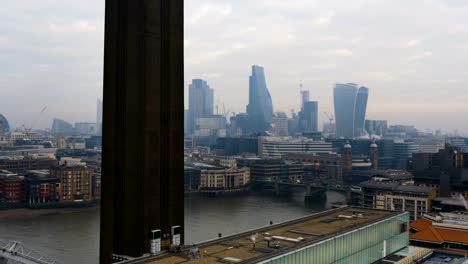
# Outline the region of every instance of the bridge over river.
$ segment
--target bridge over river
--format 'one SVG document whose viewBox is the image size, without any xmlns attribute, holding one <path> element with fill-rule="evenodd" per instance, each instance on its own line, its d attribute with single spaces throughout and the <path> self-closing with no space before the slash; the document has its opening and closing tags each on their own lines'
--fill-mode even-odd
<svg viewBox="0 0 468 264">
<path fill-rule="evenodd" d="M 15 241 L 4 240 L 0 239 L 0 264 L 61 264 L 61 263 L 39 252 L 29 248 L 23 244 L 19 242 Z"/>
<path fill-rule="evenodd" d="M 346 193 L 349 200 L 351 191 L 350 186 L 344 186 L 331 183 L 317 182 L 318 181 L 310 182 L 288 182 L 278 181 L 270 179 L 264 179 L 260 180 L 253 180 L 253 185 L 260 188 L 267 189 L 272 189 L 278 195 L 284 193 L 288 193 L 293 192 L 298 190 L 305 191 L 305 201 L 316 199 L 326 199 L 326 192 L 331 190 Z"/>
</svg>

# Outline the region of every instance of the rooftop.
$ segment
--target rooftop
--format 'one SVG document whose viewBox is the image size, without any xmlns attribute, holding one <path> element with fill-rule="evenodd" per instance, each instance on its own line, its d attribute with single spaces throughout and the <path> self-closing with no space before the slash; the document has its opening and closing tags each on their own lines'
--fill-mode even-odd
<svg viewBox="0 0 468 264">
<path fill-rule="evenodd" d="M 409 185 L 403 185 L 398 182 L 392 181 L 377 181 L 369 180 L 371 181 L 367 181 L 360 183 L 360 186 L 366 188 L 382 189 L 395 191 L 396 192 L 404 193 L 421 194 L 427 195 L 432 192 L 433 189 L 430 187 L 419 186 Z"/>
<path fill-rule="evenodd" d="M 238 263 L 235 261 L 242 261 L 242 263 L 253 263 L 287 253 L 308 245 L 312 245 L 340 234 L 356 229 L 401 213 L 397 212 L 357 208 L 340 208 L 312 215 L 288 222 L 270 226 L 224 238 L 211 241 L 194 246 L 198 248 L 202 256 L 201 258 L 191 258 L 182 253 L 176 254 L 168 253 L 150 258 L 131 262 L 132 263 L 175 264 L 230 263 Z M 274 240 L 269 243 L 281 243 L 279 248 L 268 247 L 268 239 Z M 255 250 L 251 238 L 252 234 L 257 234 Z"/>
<path fill-rule="evenodd" d="M 411 240 L 428 242 L 436 244 L 441 244 L 445 242 L 448 242 L 457 244 L 468 245 L 468 230 L 459 229 L 440 226 L 434 226 L 432 221 L 425 219 L 421 218 L 411 223 L 411 228 L 412 228 L 418 231 L 415 233 L 410 233 L 410 238 Z"/>
</svg>

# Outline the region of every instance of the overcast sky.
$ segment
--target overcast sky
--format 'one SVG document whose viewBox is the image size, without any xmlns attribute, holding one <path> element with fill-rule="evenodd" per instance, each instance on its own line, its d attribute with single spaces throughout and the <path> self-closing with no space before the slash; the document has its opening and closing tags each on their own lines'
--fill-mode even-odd
<svg viewBox="0 0 468 264">
<path fill-rule="evenodd" d="M 440 128 L 450 131 L 457 129 L 468 134 L 468 15 L 468 1 L 464 0 L 319 0 L 186 0 L 185 26 L 186 88 L 191 78 L 205 78 L 215 91 L 215 104 L 225 105 L 226 111 L 235 112 L 244 111 L 248 100 L 248 77 L 253 63 L 264 67 L 275 110 L 290 113 L 291 109 L 298 110 L 300 80 L 311 93 L 311 98 L 319 101 L 320 112 L 332 112 L 332 89 L 335 82 L 352 82 L 367 86 L 370 90 L 368 118 L 388 119 L 391 123 L 414 124 L 423 130 Z M 0 12 L 0 110 L 15 127 L 24 124 L 39 127 L 49 127 L 54 116 L 74 122 L 95 120 L 96 99 L 102 97 L 102 68 L 104 0 L 3 0 Z M 47 109 L 42 115 L 38 114 L 45 105 Z"/>
</svg>

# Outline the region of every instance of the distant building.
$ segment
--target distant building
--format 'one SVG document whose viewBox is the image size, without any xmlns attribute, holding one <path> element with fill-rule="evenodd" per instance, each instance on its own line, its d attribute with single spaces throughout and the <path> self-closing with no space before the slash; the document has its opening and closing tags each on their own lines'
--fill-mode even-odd
<svg viewBox="0 0 468 264">
<path fill-rule="evenodd" d="M 211 136 L 220 137 L 225 137 L 226 135 L 226 120 L 224 116 L 220 115 L 213 115 L 209 117 L 205 117 L 197 118 L 195 120 L 195 125 L 194 136 L 197 137 L 207 137 Z"/>
<path fill-rule="evenodd" d="M 217 138 L 217 143 L 215 148 L 223 151 L 224 155 L 229 156 L 234 156 L 243 154 L 248 153 L 258 155 L 259 153 L 258 145 L 259 143 L 259 137 L 226 137 L 224 138 Z"/>
<path fill-rule="evenodd" d="M 37 170 L 48 169 L 52 167 L 57 165 L 57 160 L 50 158 L 31 158 L 25 157 L 23 158 L 0 158 L 0 170 L 6 170 L 10 171 L 14 173 L 23 173 L 29 170 Z"/>
<path fill-rule="evenodd" d="M 309 102 L 304 102 L 304 106 L 299 114 L 299 126 L 302 133 L 318 132 L 318 102 L 314 101 L 307 101 Z"/>
<path fill-rule="evenodd" d="M 93 136 L 97 134 L 98 133 L 98 129 L 96 125 L 96 123 L 86 122 L 82 122 L 78 123 L 75 123 L 74 132 L 75 135 L 89 135 L 87 136 L 93 135 Z"/>
<path fill-rule="evenodd" d="M 364 139 L 358 139 L 350 140 L 338 139 L 332 141 L 334 151 L 338 153 L 343 153 L 343 147 L 347 142 L 352 146 L 353 154 L 355 158 L 370 158 L 369 146 L 375 142 L 378 148 L 378 169 L 381 170 L 392 169 L 394 160 L 394 141 L 385 139 L 378 140 Z"/>
<path fill-rule="evenodd" d="M 41 140 L 42 138 L 40 134 L 35 132 L 28 132 L 26 131 L 22 132 L 16 131 L 10 133 L 10 141 L 12 142 L 16 142 L 20 140 Z"/>
<path fill-rule="evenodd" d="M 7 119 L 1 114 L 0 115 L 0 135 L 4 135 L 3 134 L 8 132 L 10 131 L 10 127 Z"/>
<path fill-rule="evenodd" d="M 249 125 L 247 129 L 249 133 L 262 132 L 269 131 L 271 127 L 273 116 L 273 110 L 272 99 L 266 84 L 265 76 L 264 72 L 264 68 L 256 65 L 252 66 L 252 74 L 249 78 L 249 103 L 247 107 L 247 112 L 249 119 Z"/>
<path fill-rule="evenodd" d="M 300 152 L 315 153 L 332 153 L 332 144 L 328 142 L 320 141 L 315 141 L 310 139 L 304 138 L 280 137 L 259 137 L 258 146 L 258 154 L 261 156 L 265 156 L 280 157 L 288 153 L 296 153 Z"/>
<path fill-rule="evenodd" d="M 299 118 L 298 114 L 293 112 L 291 118 L 288 119 L 288 135 L 290 136 L 294 136 L 299 134 L 300 133 L 299 128 Z"/>
<path fill-rule="evenodd" d="M 73 125 L 65 121 L 60 119 L 54 118 L 53 121 L 51 129 L 51 132 L 54 134 L 60 134 L 69 135 L 73 134 L 74 128 L 73 130 Z"/>
<path fill-rule="evenodd" d="M 61 186 L 62 190 L 60 200 L 60 202 L 88 202 L 93 199 L 92 192 L 92 185 L 93 181 L 92 177 L 93 173 L 92 169 L 85 166 L 73 165 L 64 164 L 64 165 L 57 166 L 50 169 L 51 176 L 59 179 Z"/>
<path fill-rule="evenodd" d="M 193 79 L 191 84 L 189 86 L 189 98 L 188 121 L 188 127 L 187 132 L 192 135 L 196 129 L 196 120 L 199 118 L 207 118 L 213 116 L 213 106 L 214 98 L 213 91 L 210 87 L 205 80 L 199 79 Z"/>
<path fill-rule="evenodd" d="M 395 140 L 394 143 L 394 154 L 393 168 L 397 169 L 401 169 L 405 170 L 408 169 L 414 153 L 418 153 L 419 151 L 419 146 L 413 142 L 401 140 Z"/>
<path fill-rule="evenodd" d="M 234 137 L 243 136 L 247 136 L 249 133 L 249 116 L 245 113 L 240 113 L 236 115 L 231 117 L 230 120 L 229 136 Z"/>
<path fill-rule="evenodd" d="M 288 153 L 283 156 L 284 160 L 288 160 L 302 163 L 304 165 L 305 175 L 306 180 L 312 180 L 318 178 L 326 178 L 338 183 L 342 183 L 347 175 L 351 172 L 351 167 L 346 167 L 346 162 L 343 155 L 335 154 L 328 154 L 306 153 Z"/>
<path fill-rule="evenodd" d="M 275 114 L 273 118 L 273 126 L 272 130 L 274 135 L 279 136 L 288 136 L 288 118 L 286 114 L 282 112 L 279 112 Z"/>
<path fill-rule="evenodd" d="M 448 139 L 448 143 L 453 146 L 460 148 L 462 152 L 468 153 L 468 144 L 466 143 L 466 139 L 461 137 L 456 137 L 458 138 L 450 138 Z"/>
<path fill-rule="evenodd" d="M 444 149 L 445 143 L 441 140 L 435 139 L 415 138 L 414 143 L 418 145 L 419 153 L 438 153 L 440 149 Z"/>
<path fill-rule="evenodd" d="M 466 154 L 465 154 L 458 148 L 447 144 L 444 149 L 441 150 L 437 153 L 414 153 L 412 156 L 412 163 L 411 170 L 418 185 L 434 187 L 437 191 L 438 196 L 445 197 L 449 197 L 460 194 L 466 198 L 468 198 L 468 183 L 466 179 L 468 174 L 468 167 L 465 161 Z"/>
<path fill-rule="evenodd" d="M 358 87 L 358 85 L 351 83 L 346 84 L 336 84 L 334 90 L 334 101 L 336 124 L 336 136 L 338 137 L 351 138 L 358 137 L 364 134 L 364 124 L 366 112 L 368 96 L 368 88 L 364 87 Z"/>
<path fill-rule="evenodd" d="M 306 90 L 302 90 L 302 84 L 301 86 L 301 92 L 300 90 L 301 98 L 301 109 L 304 108 L 305 103 L 310 101 L 310 91 Z"/>
<path fill-rule="evenodd" d="M 386 120 L 365 120 L 365 128 L 366 132 L 370 135 L 384 136 L 388 128 L 388 121 Z"/>
<path fill-rule="evenodd" d="M 213 190 L 217 190 L 232 191 L 241 190 L 247 188 L 250 184 L 250 169 L 245 167 L 243 168 L 230 168 L 226 169 L 222 168 L 218 169 L 205 169 L 201 170 L 200 175 L 200 183 L 199 190 L 203 192 Z"/>
<path fill-rule="evenodd" d="M 238 167 L 249 167 L 252 181 L 257 181 L 286 182 L 297 183 L 297 181 L 303 181 L 304 177 L 304 165 L 299 162 L 293 162 L 275 158 L 239 158 L 238 161 Z"/>
<path fill-rule="evenodd" d="M 388 127 L 387 132 L 384 136 L 388 139 L 404 139 L 413 138 L 419 136 L 419 132 L 414 126 L 400 125 L 393 125 Z"/>
<path fill-rule="evenodd" d="M 85 147 L 86 149 L 90 149 L 101 148 L 102 146 L 102 136 L 91 136 L 90 138 L 86 138 L 85 141 Z"/>
<path fill-rule="evenodd" d="M 202 193 L 214 193 L 235 192 L 247 190 L 250 185 L 250 169 L 246 167 L 222 167 L 220 166 L 197 162 L 193 162 L 185 165 L 184 171 L 185 185 L 185 189 L 191 191 L 197 190 Z"/>
</svg>

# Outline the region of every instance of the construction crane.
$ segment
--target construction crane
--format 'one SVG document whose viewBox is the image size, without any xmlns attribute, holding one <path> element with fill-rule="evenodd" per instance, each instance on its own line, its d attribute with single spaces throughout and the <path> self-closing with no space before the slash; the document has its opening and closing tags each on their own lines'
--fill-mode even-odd
<svg viewBox="0 0 468 264">
<path fill-rule="evenodd" d="M 330 128 L 328 129 L 332 130 L 329 132 L 333 132 L 331 133 L 335 132 L 334 120 L 334 116 L 333 115 L 328 113 L 329 112 L 323 112 L 328 119 L 329 120 L 329 124 Z"/>
<path fill-rule="evenodd" d="M 323 112 L 328 119 L 330 124 L 333 124 L 334 118 L 334 116 L 333 115 L 328 113 L 329 112 Z"/>
</svg>

